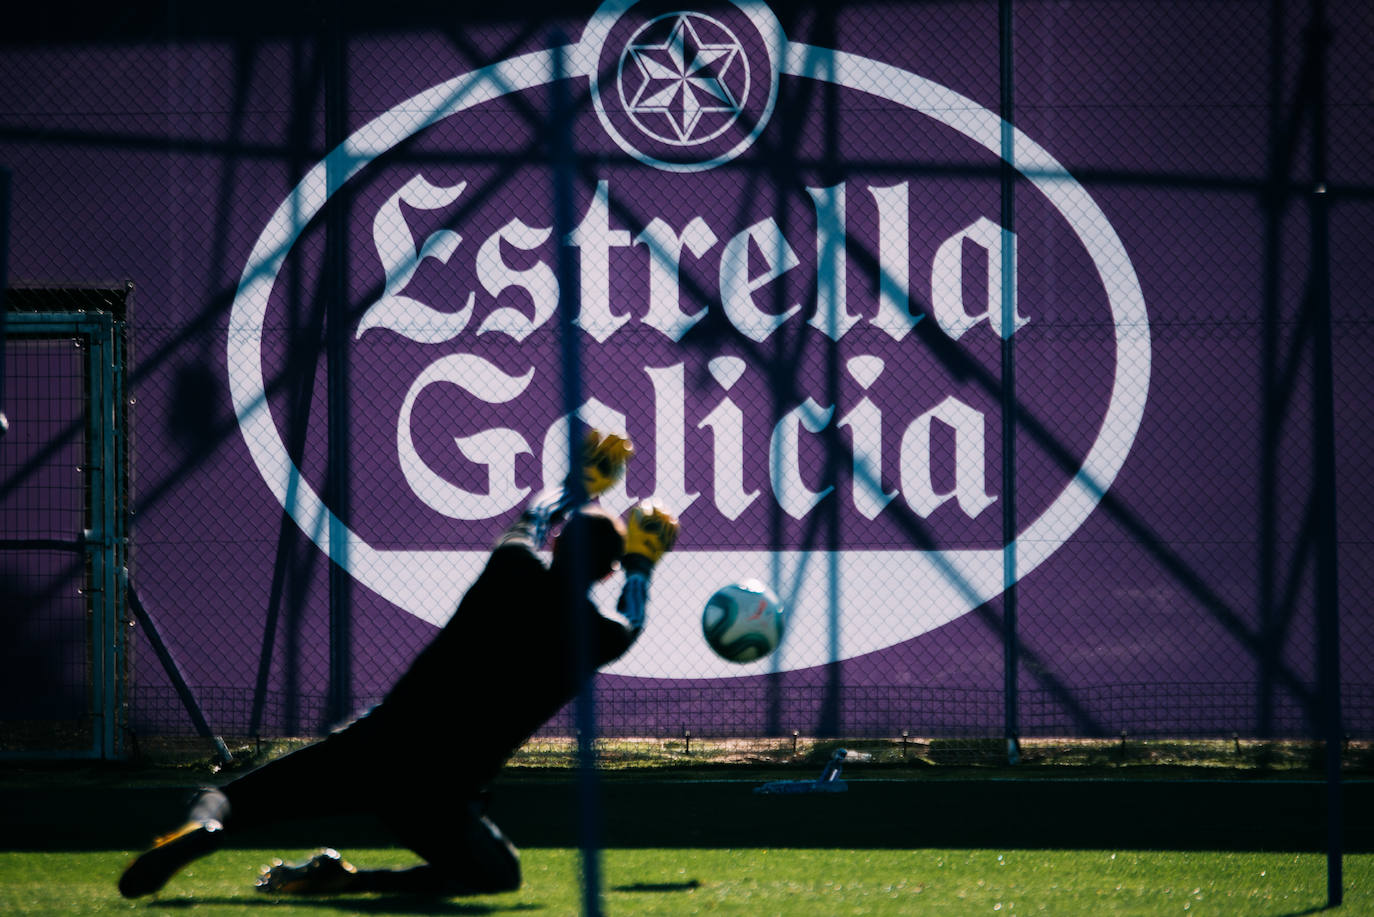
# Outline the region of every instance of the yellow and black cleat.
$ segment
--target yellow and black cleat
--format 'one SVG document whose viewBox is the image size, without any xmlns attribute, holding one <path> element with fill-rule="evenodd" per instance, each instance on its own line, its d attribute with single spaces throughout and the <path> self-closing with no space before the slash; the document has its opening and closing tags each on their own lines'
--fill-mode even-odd
<svg viewBox="0 0 1374 917">
<path fill-rule="evenodd" d="M 189 821 L 175 831 L 158 838 L 150 849 L 134 860 L 126 869 L 118 883 L 119 892 L 126 898 L 136 898 L 158 892 L 170 878 L 192 861 L 217 849 L 222 843 L 223 825 L 217 820 L 210 819 L 202 821 Z"/>
</svg>

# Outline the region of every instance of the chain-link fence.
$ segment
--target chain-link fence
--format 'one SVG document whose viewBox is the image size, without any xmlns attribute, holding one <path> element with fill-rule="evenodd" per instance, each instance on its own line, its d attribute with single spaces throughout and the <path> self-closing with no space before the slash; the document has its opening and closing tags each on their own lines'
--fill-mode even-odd
<svg viewBox="0 0 1374 917">
<path fill-rule="evenodd" d="M 426 22 L 383 11 L 94 17 L 61 32 L 26 23 L 0 39 L 0 162 L 14 171 L 11 284 L 55 290 L 129 278 L 139 290 L 128 323 L 130 589 L 144 611 L 131 641 L 126 724 L 138 736 L 189 733 L 191 706 L 223 735 L 310 735 L 376 702 L 454 608 L 507 519 L 564 470 L 564 387 L 556 313 L 562 277 L 576 279 L 585 421 L 628 432 L 637 449 L 625 480 L 602 499 L 616 513 L 653 494 L 680 513 L 682 537 L 656 573 L 644 637 L 596 681 L 602 734 L 623 737 L 879 737 L 1304 736 L 1318 725 L 1318 611 L 1339 606 L 1343 730 L 1366 738 L 1372 729 L 1369 617 L 1360 611 L 1372 493 L 1363 468 L 1372 365 L 1367 359 L 1374 71 L 1365 54 L 1374 26 L 1359 2 L 1267 4 L 1029 1 L 996 3 L 550 8 L 532 17 L 478 11 Z M 60 366 L 7 339 L 8 436 L 0 441 L 0 511 L 6 544 L 30 539 L 59 512 L 25 489 L 37 463 L 59 468 L 84 434 L 26 391 L 52 391 Z M 776 653 L 742 667 L 714 656 L 700 634 L 701 607 L 718 586 L 745 578 L 768 582 L 787 608 L 787 634 Z M 31 658 L 55 658 L 78 577 L 59 580 L 48 603 L 17 600 L 44 587 L 48 562 L 32 547 L 6 552 L 6 614 L 36 640 Z M 555 233 L 551 91 L 560 72 L 573 98 L 573 231 Z M 1324 591 L 1323 469 L 1334 469 L 1339 603 Z M 1335 442 L 1323 435 L 1322 339 L 1333 336 Z M 570 734 L 565 712 L 543 734 Z"/>
</svg>

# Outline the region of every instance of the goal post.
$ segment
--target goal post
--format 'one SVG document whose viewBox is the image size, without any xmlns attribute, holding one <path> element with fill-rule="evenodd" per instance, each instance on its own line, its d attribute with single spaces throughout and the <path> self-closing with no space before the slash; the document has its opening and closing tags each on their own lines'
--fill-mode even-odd
<svg viewBox="0 0 1374 917">
<path fill-rule="evenodd" d="M 16 638 L 0 649 L 6 683 L 4 709 L 0 711 L 0 757 L 120 758 L 125 754 L 128 667 L 122 574 L 128 563 L 128 477 L 125 317 L 132 286 L 115 287 L 7 290 L 5 300 L 4 410 L 10 425 L 0 457 L 0 514 L 5 520 L 0 546 L 0 574 L 14 600 Z"/>
</svg>

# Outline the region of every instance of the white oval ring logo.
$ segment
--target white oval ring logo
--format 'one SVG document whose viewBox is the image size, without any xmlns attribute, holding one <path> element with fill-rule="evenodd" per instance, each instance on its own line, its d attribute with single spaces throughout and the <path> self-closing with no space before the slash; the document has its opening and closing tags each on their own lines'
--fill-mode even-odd
<svg viewBox="0 0 1374 917">
<path fill-rule="evenodd" d="M 633 650 L 606 671 L 614 674 L 663 678 L 733 677 L 813 667 L 833 661 L 831 647 L 842 660 L 904 642 L 954 619 L 1002 593 L 1008 585 L 1004 549 L 930 551 L 746 552 L 673 552 L 656 571 L 652 623 Z M 334 192 L 382 153 L 440 121 L 511 93 L 538 87 L 554 79 L 556 55 L 565 55 L 567 76 L 593 79 L 605 23 L 597 18 L 580 44 L 523 55 L 458 77 L 417 94 L 363 126 L 307 173 L 264 226 L 241 276 L 227 331 L 227 364 L 233 404 L 248 451 L 275 498 L 317 546 L 358 581 L 397 606 L 434 625 L 443 625 L 485 561 L 485 551 L 378 550 L 357 536 L 324 503 L 289 456 L 270 411 L 263 374 L 262 345 L 269 300 L 287 253 Z M 1108 406 L 1097 437 L 1079 470 L 1046 509 L 1012 542 L 1016 578 L 1024 577 L 1051 556 L 1086 520 L 1119 473 L 1139 429 L 1149 387 L 1150 347 L 1147 311 L 1137 276 L 1122 243 L 1091 195 L 1046 151 L 1013 127 L 1014 166 L 1055 207 L 1090 255 L 1106 294 L 1115 330 L 1116 368 Z M 829 80 L 846 89 L 886 99 L 952 128 L 1000 157 L 1004 123 L 996 113 L 947 88 L 912 73 L 854 54 L 793 43 L 780 43 L 778 72 L 790 76 Z M 719 583 L 750 578 L 771 579 L 789 609 L 788 637 L 778 654 L 744 666 L 728 664 L 710 652 L 696 627 L 702 605 Z M 870 610 L 888 605 L 893 582 L 923 585 L 902 614 L 888 614 L 876 623 Z M 838 633 L 831 642 L 831 601 L 838 605 Z M 717 581 L 700 583 L 700 569 L 716 571 Z M 670 163 L 660 168 L 688 171 Z"/>
</svg>

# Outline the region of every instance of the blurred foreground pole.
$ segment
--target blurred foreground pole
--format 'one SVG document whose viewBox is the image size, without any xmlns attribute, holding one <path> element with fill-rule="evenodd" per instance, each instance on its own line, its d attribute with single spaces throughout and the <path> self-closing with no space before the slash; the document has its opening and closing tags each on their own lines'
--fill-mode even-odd
<svg viewBox="0 0 1374 917">
<path fill-rule="evenodd" d="M 1314 463 L 1313 499 L 1316 540 L 1316 619 L 1320 730 L 1326 747 L 1327 807 L 1328 908 L 1341 905 L 1343 897 L 1342 865 L 1343 833 L 1341 767 L 1343 740 L 1340 688 L 1338 569 L 1337 553 L 1334 391 L 1330 290 L 1329 201 L 1326 184 L 1327 166 L 1326 52 L 1328 37 L 1324 0 L 1314 0 L 1306 40 L 1312 76 L 1313 126 L 1312 132 L 1311 259 L 1307 290 L 1313 333 Z"/>
<path fill-rule="evenodd" d="M 583 897 L 582 912 L 587 917 L 600 917 L 601 905 L 599 788 L 594 745 L 597 732 L 595 680 L 589 620 L 578 614 L 575 643 L 577 671 L 587 673 L 575 703 L 575 719 L 578 741 L 578 805 Z M 582 401 L 580 357 L 575 321 L 580 305 L 579 273 L 567 253 L 567 245 L 558 244 L 556 269 L 559 286 L 559 327 L 564 405 L 568 420 L 568 485 L 575 506 L 586 500 L 581 473 L 581 449 L 577 413 Z M 573 150 L 573 105 L 565 80 L 565 37 L 555 32 L 550 43 L 554 59 L 551 87 L 551 135 L 553 154 L 554 239 L 560 242 L 573 232 L 573 185 L 575 166 Z M 579 609 L 590 584 L 580 555 L 585 546 L 575 542 L 567 546 L 574 575 L 568 587 L 571 594 L 568 608 Z"/>
<path fill-rule="evenodd" d="M 999 67 L 1001 134 L 1001 196 L 1000 216 L 1002 231 L 1001 262 L 1001 316 L 1002 325 L 1001 358 L 1002 512 L 1003 570 L 1004 732 L 1008 762 L 1016 765 L 1020 760 L 1018 687 L 1019 667 L 1018 600 L 1016 542 L 1018 523 L 1016 508 L 1016 383 L 1013 335 L 1017 303 L 1015 232 L 1015 175 L 1013 67 L 1013 0 L 999 0 Z"/>
</svg>

